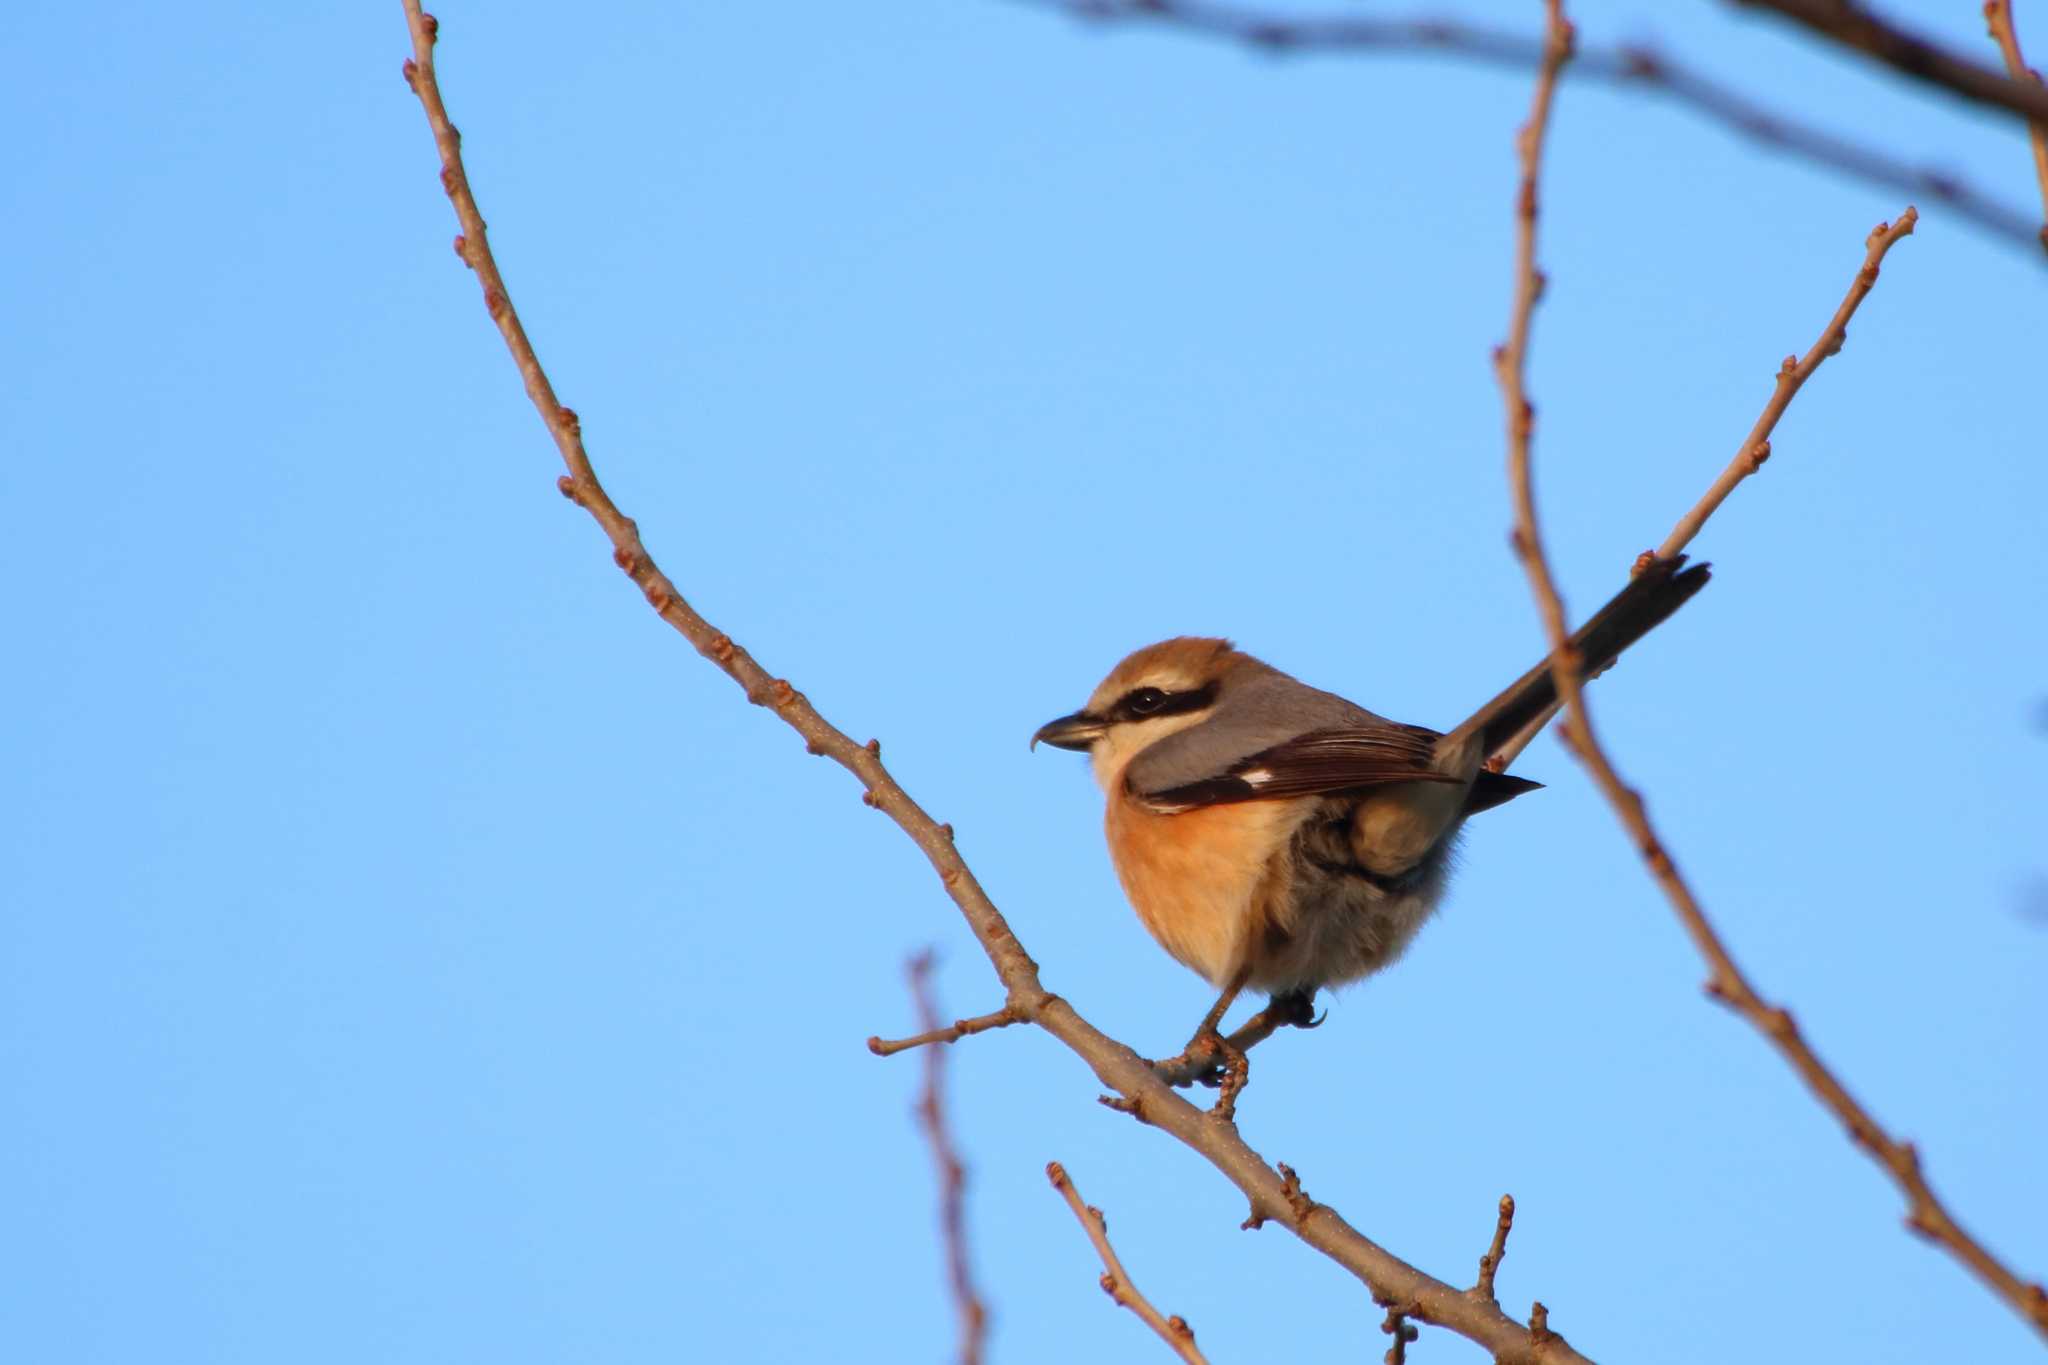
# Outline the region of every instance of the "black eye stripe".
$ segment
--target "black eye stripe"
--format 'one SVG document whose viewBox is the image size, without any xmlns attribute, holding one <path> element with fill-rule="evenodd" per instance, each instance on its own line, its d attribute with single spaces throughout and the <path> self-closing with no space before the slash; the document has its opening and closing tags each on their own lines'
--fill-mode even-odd
<svg viewBox="0 0 2048 1365">
<path fill-rule="evenodd" d="M 1112 709 L 1114 716 L 1121 720 L 1142 720 L 1187 713 L 1206 709 L 1214 703 L 1219 688 L 1213 681 L 1197 690 L 1172 692 L 1150 687 L 1134 689 L 1118 700 Z"/>
</svg>

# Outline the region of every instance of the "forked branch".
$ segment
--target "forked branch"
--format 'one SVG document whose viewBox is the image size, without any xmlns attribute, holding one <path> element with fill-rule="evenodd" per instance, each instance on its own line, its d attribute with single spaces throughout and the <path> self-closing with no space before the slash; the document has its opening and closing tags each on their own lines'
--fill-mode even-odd
<svg viewBox="0 0 2048 1365">
<path fill-rule="evenodd" d="M 2014 78 L 1954 53 L 1879 16 L 1854 0 L 1735 0 L 1737 4 L 1775 12 L 1844 47 L 1864 54 L 1907 76 L 1989 108 L 2010 112 L 2031 120 L 2048 120 L 2048 92 L 2040 84 Z"/>
<path fill-rule="evenodd" d="M 2020 47 L 2011 0 L 1987 0 L 1983 7 L 1990 34 L 1998 46 L 2009 75 L 2015 80 L 2029 82 L 2038 87 L 2042 84 L 2040 74 L 2027 67 Z M 2036 117 L 2029 121 L 2029 136 L 2038 184 L 2044 207 L 2044 222 L 2037 236 L 2044 250 L 2048 250 L 2048 119 Z"/>
<path fill-rule="evenodd" d="M 1976 187 L 1957 171 L 1907 162 L 1881 145 L 1806 123 L 1661 50 L 1642 43 L 1595 45 L 1580 43 L 1566 77 L 1569 82 L 1597 82 L 1659 98 L 1761 146 L 1856 179 L 1946 207 L 1950 213 L 2014 244 L 2032 246 L 2039 226 L 2029 213 Z M 1542 64 L 1542 39 L 1519 31 L 1477 24 L 1447 13 L 1404 18 L 1356 14 L 1293 15 L 1274 8 L 1213 0 L 1024 0 L 1095 23 L 1148 22 L 1274 54 L 1381 54 L 1437 55 L 1478 64 L 1532 70 Z"/>
<path fill-rule="evenodd" d="M 1523 186 L 1517 202 L 1516 273 L 1508 342 L 1495 356 L 1506 414 L 1509 480 L 1515 512 L 1514 542 L 1551 644 L 1568 745 L 1607 798 L 1711 970 L 1707 990 L 1762 1032 L 1861 1147 L 1890 1175 L 1908 1201 L 1908 1226 L 1946 1249 L 2048 1337 L 2048 1292 L 2017 1277 L 1960 1226 L 1926 1183 L 1914 1145 L 1890 1136 L 1805 1043 L 1789 1012 L 1762 999 L 1736 964 L 1652 826 L 1641 795 L 1624 783 L 1598 740 L 1571 654 L 1565 612 L 1543 545 L 1534 499 L 1531 460 L 1533 410 L 1526 396 L 1524 371 L 1530 316 L 1542 284 L 1536 265 L 1537 195 L 1543 140 L 1555 71 L 1547 61 L 1519 144 Z M 1727 493 L 1769 450 L 1759 433 L 1768 432 L 1812 369 L 1841 345 L 1847 321 L 1875 280 L 1885 251 L 1911 231 L 1916 215 L 1909 207 L 1896 223 L 1880 225 L 1867 241 L 1865 262 L 1842 306 L 1804 363 L 1788 358 L 1770 404 L 1733 464 L 1666 543 L 1672 553 L 1687 543 Z M 1549 0 L 1551 47 L 1568 52 L 1570 32 L 1556 0 Z"/>
<path fill-rule="evenodd" d="M 965 1208 L 966 1171 L 951 1136 L 945 1100 L 945 1050 L 934 1047 L 924 1057 L 924 1087 L 915 1110 L 933 1156 L 940 1192 L 940 1225 L 946 1256 L 948 1283 L 959 1321 L 958 1365 L 982 1365 L 987 1337 L 987 1310 L 972 1276 Z M 932 954 L 928 951 L 913 958 L 906 971 L 918 1015 L 927 1024 L 936 1024 L 937 1012 L 931 990 Z"/>
<path fill-rule="evenodd" d="M 635 524 L 608 498 L 584 448 L 576 415 L 560 403 L 518 318 L 492 252 L 436 78 L 433 51 L 439 24 L 413 0 L 402 0 L 414 49 L 403 73 L 426 113 L 441 159 L 441 181 L 461 225 L 456 252 L 477 275 L 485 303 L 567 468 L 558 489 L 592 516 L 613 546 L 613 557 L 659 615 L 742 688 L 749 701 L 770 709 L 803 738 L 809 751 L 832 759 L 860 780 L 864 802 L 888 815 L 926 856 L 1006 989 L 1006 1009 L 1050 1033 L 1081 1058 L 1127 1109 L 1203 1156 L 1247 1196 L 1255 1217 L 1280 1224 L 1359 1278 L 1377 1297 L 1412 1305 L 1409 1315 L 1466 1337 L 1509 1365 L 1583 1361 L 1561 1337 L 1529 1328 L 1398 1258 L 1360 1233 L 1327 1205 L 1301 1205 L 1282 1175 L 1250 1148 L 1231 1125 L 1214 1122 L 1168 1087 L 1132 1049 L 1095 1029 L 1064 1000 L 1044 989 L 1034 963 L 954 847 L 951 828 L 933 819 L 901 787 L 880 760 L 878 746 L 859 743 L 825 720 L 801 692 L 773 674 L 693 609 L 648 553 Z"/>
</svg>

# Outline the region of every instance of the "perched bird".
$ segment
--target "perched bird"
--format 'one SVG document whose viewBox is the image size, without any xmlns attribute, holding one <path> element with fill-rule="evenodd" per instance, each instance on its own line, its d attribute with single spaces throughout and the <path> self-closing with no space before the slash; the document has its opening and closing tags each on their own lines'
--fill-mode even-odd
<svg viewBox="0 0 2048 1365">
<path fill-rule="evenodd" d="M 1489 769 L 1486 761 L 1557 702 L 1555 681 L 1547 658 L 1448 733 L 1395 722 L 1298 680 L 1215 638 L 1178 637 L 1139 649 L 1115 667 L 1082 709 L 1044 725 L 1032 740 L 1087 753 L 1105 794 L 1107 842 L 1119 879 L 1145 927 L 1166 950 L 1223 992 L 1191 1043 L 1232 1056 L 1216 1028 L 1237 994 L 1248 986 L 1269 993 L 1271 1022 L 1310 1026 L 1315 992 L 1364 977 L 1395 961 L 1444 895 L 1454 845 L 1464 820 L 1541 785 Z M 1708 566 L 1683 568 L 1683 558 L 1652 562 L 1573 637 L 1583 678 L 1597 674 L 1707 583 Z"/>
</svg>

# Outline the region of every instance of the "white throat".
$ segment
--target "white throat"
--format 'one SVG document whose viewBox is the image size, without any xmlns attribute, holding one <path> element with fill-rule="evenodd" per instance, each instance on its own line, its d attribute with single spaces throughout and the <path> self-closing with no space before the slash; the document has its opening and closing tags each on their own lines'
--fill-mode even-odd
<svg viewBox="0 0 2048 1365">
<path fill-rule="evenodd" d="M 1208 718 L 1209 712 L 1200 711 L 1120 723 L 1112 727 L 1090 747 L 1091 764 L 1096 780 L 1107 795 L 1115 792 L 1129 763 L 1148 747 L 1172 735 L 1201 723 Z"/>
</svg>

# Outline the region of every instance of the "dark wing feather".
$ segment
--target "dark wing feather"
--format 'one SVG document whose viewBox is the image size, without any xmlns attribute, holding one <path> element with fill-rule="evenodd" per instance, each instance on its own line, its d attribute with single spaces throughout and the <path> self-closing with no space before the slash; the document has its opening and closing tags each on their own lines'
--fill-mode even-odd
<svg viewBox="0 0 2048 1365">
<path fill-rule="evenodd" d="M 1161 790 L 1134 793 L 1149 807 L 1160 812 L 1175 812 L 1210 805 L 1339 793 L 1388 784 L 1420 781 L 1455 783 L 1462 779 L 1430 767 L 1438 733 L 1422 727 L 1389 724 L 1371 727 L 1322 729 L 1305 733 L 1239 759 L 1220 774 Z"/>
</svg>

